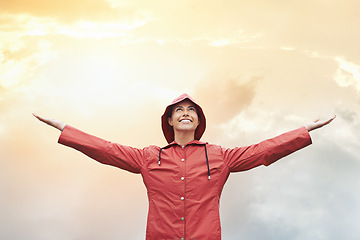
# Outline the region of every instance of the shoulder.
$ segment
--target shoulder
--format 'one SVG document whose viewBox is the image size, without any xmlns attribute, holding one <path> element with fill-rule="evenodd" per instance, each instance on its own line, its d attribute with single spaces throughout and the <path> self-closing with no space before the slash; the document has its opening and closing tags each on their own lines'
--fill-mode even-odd
<svg viewBox="0 0 360 240">
<path fill-rule="evenodd" d="M 206 147 L 208 152 L 214 154 L 222 154 L 224 150 L 225 149 L 221 146 L 217 144 L 206 143 Z"/>
<path fill-rule="evenodd" d="M 147 156 L 155 154 L 158 155 L 160 150 L 160 147 L 155 145 L 150 145 L 146 147 L 145 147 L 142 149 L 145 155 L 147 155 Z"/>
</svg>

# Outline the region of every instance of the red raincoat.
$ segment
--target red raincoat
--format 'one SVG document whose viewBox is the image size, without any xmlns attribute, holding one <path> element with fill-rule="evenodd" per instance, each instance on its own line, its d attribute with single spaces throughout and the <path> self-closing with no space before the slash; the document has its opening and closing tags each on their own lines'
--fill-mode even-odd
<svg viewBox="0 0 360 240">
<path fill-rule="evenodd" d="M 146 235 L 146 239 L 150 240 L 171 239 L 221 239 L 221 231 L 219 211 L 219 203 L 222 190 L 230 172 L 245 171 L 261 165 L 267 166 L 281 158 L 310 144 L 311 138 L 305 127 L 295 130 L 250 146 L 231 149 L 195 140 L 182 147 L 173 141 L 160 150 L 159 146 L 151 146 L 140 149 L 110 142 L 85 133 L 67 125 L 60 136 L 59 143 L 76 149 L 101 163 L 111 165 L 135 173 L 140 173 L 146 186 L 149 203 L 149 208 Z M 211 178 L 207 177 L 210 171 Z"/>
</svg>

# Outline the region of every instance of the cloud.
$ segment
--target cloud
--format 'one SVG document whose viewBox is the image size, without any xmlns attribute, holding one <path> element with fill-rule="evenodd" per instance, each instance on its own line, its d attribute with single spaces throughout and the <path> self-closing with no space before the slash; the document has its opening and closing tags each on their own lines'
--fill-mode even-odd
<svg viewBox="0 0 360 240">
<path fill-rule="evenodd" d="M 2 16 L 3 21 L 7 23 L 0 26 L 0 30 L 2 31 L 2 35 L 8 38 L 11 34 L 12 35 L 22 41 L 21 37 L 36 37 L 43 38 L 47 36 L 66 36 L 76 38 L 100 39 L 107 38 L 124 38 L 119 41 L 125 42 L 130 40 L 139 41 L 139 39 L 129 38 L 132 37 L 131 32 L 135 29 L 144 26 L 153 19 L 148 12 L 140 11 L 140 10 L 132 15 L 121 18 L 104 21 L 97 21 L 94 19 L 84 20 L 80 20 L 70 24 L 57 21 L 53 18 L 49 17 L 40 17 L 28 15 L 12 15 Z"/>
<path fill-rule="evenodd" d="M 247 43 L 251 43 L 254 40 L 262 36 L 260 35 L 262 34 L 257 34 L 250 36 L 245 35 L 243 32 L 243 31 L 240 30 L 236 33 L 234 33 L 229 36 L 220 38 L 208 39 L 209 43 L 210 46 L 215 47 L 222 47 L 232 45 L 242 46 L 245 47 Z"/>
<path fill-rule="evenodd" d="M 264 169 L 261 174 L 257 175 L 256 185 L 255 189 L 251 190 L 255 200 L 250 206 L 253 211 L 254 216 L 259 217 L 259 224 L 264 225 L 265 229 L 271 230 L 282 229 L 290 229 L 291 239 L 315 239 L 319 238 L 330 239 L 337 239 L 334 236 L 342 235 L 342 238 L 352 239 L 353 233 L 344 233 L 343 230 L 349 228 L 355 231 L 356 227 L 354 222 L 352 211 L 359 212 L 360 209 L 356 201 L 360 197 L 359 193 L 352 190 L 358 182 L 356 170 L 348 170 L 349 165 L 353 169 L 358 169 L 360 166 L 356 155 L 346 153 L 338 148 L 341 143 L 328 141 L 324 140 L 322 143 L 310 147 L 300 153 L 297 153 L 289 159 L 285 159 L 277 166 L 271 166 L 275 169 Z M 273 231 L 272 235 L 281 239 L 284 233 Z M 271 186 L 277 186 L 275 191 L 271 190 Z M 334 146 L 331 149 L 327 146 Z M 334 230 L 333 226 L 338 226 Z"/>
<path fill-rule="evenodd" d="M 360 92 L 360 66 L 355 64 L 355 63 L 348 61 L 340 57 L 336 57 L 335 60 L 338 64 L 338 68 L 335 77 L 334 75 L 334 80 L 342 87 L 347 87 L 351 86 L 353 87 Z"/>
<path fill-rule="evenodd" d="M 56 52 L 52 48 L 52 43 L 46 40 L 39 40 L 31 38 L 23 39 L 23 44 L 15 46 L 10 43 L 1 53 L 0 58 L 1 64 L 0 69 L 0 73 L 1 79 L 0 86 L 4 89 L 9 88 L 20 87 L 32 81 L 34 74 L 38 69 L 42 65 L 56 58 Z M 15 49 L 13 50 L 10 49 L 15 47 Z"/>
<path fill-rule="evenodd" d="M 198 101 L 202 103 L 201 105 L 205 110 L 206 115 L 211 122 L 217 123 L 226 122 L 230 120 L 244 109 L 249 106 L 256 93 L 256 85 L 260 77 L 253 77 L 249 80 L 245 80 L 240 76 L 218 75 L 211 79 L 207 79 L 199 82 L 195 89 L 195 96 Z"/>
<path fill-rule="evenodd" d="M 44 1 L 1 1 L 0 18 L 0 75 L 0 163 L 0 191 L 1 237 L 8 239 L 64 239 L 71 238 L 142 239 L 145 234 L 147 200 L 141 177 L 99 164 L 76 152 L 56 144 L 59 132 L 42 124 L 31 116 L 31 111 L 62 120 L 85 131 L 108 140 L 139 147 L 151 144 L 162 145 L 166 143 L 161 133 L 160 118 L 165 106 L 175 97 L 184 92 L 190 93 L 204 109 L 209 125 L 203 140 L 218 143 L 225 147 L 248 145 L 301 126 L 307 121 L 337 113 L 338 117 L 331 125 L 312 133 L 313 145 L 267 168 L 263 167 L 237 174 L 232 174 L 223 192 L 221 211 L 223 239 L 352 239 L 351 232 L 358 236 L 356 216 L 360 214 L 358 204 L 360 197 L 355 190 L 359 185 L 359 108 L 358 53 L 360 33 L 353 30 L 359 21 L 357 1 L 327 2 L 214 1 L 116 1 L 118 5 L 104 1 Z"/>
<path fill-rule="evenodd" d="M 344 108 L 337 107 L 336 110 L 337 113 L 346 121 L 350 123 L 352 123 L 358 119 L 359 119 L 357 111 Z"/>
<path fill-rule="evenodd" d="M 63 22 L 73 22 L 78 20 L 91 19 L 95 19 L 102 20 L 111 19 L 123 16 L 129 14 L 126 11 L 119 13 L 118 9 L 112 8 L 109 2 L 101 0 L 85 0 L 73 1 L 69 0 L 59 1 L 36 0 L 32 1 L 24 0 L 5 0 L 2 1 L 0 13 L 11 14 L 25 14 L 40 17 L 49 17 L 58 19 Z"/>
<path fill-rule="evenodd" d="M 341 119 L 337 119 L 334 123 L 320 130 L 312 132 L 313 145 L 282 159 L 268 167 L 260 167 L 247 172 L 231 174 L 223 193 L 221 211 L 223 223 L 223 237 L 230 239 L 324 239 L 336 239 L 341 238 L 352 239 L 359 234 L 356 225 L 356 217 L 360 211 L 357 201 L 360 197 L 359 191 L 353 191 L 359 183 L 358 170 L 360 168 L 358 140 L 344 133 L 344 137 L 341 137 L 338 131 L 342 132 L 347 131 L 345 125 L 350 125 L 348 129 L 357 128 L 352 124 L 347 124 Z M 239 143 L 244 142 L 243 138 L 250 138 L 246 134 L 241 135 L 241 131 L 235 131 L 234 135 L 238 135 L 238 139 L 233 139 L 228 142 Z M 284 121 L 280 119 L 271 122 L 271 128 L 280 129 Z M 260 135 L 255 131 L 250 129 L 251 135 Z M 261 124 L 254 118 L 255 124 Z M 227 225 L 238 226 L 238 228 L 231 227 Z M 267 137 L 268 132 L 262 134 Z M 264 230 L 259 232 L 259 228 Z"/>
</svg>

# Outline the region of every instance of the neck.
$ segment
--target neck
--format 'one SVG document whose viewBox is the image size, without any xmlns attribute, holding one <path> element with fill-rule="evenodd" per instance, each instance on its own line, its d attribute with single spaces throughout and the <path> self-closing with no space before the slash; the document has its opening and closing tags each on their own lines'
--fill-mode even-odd
<svg viewBox="0 0 360 240">
<path fill-rule="evenodd" d="M 195 139 L 194 138 L 195 133 L 193 131 L 189 132 L 185 132 L 181 131 L 183 132 L 175 132 L 175 140 L 174 138 L 175 142 L 176 142 L 181 145 L 184 146 Z"/>
</svg>

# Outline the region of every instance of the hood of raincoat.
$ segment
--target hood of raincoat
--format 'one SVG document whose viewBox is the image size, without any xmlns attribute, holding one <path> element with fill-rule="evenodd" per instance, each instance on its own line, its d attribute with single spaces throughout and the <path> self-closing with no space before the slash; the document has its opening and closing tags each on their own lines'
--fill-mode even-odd
<svg viewBox="0 0 360 240">
<path fill-rule="evenodd" d="M 196 106 L 200 124 L 198 126 L 195 131 L 195 140 L 200 140 L 205 130 L 206 126 L 206 119 L 202 109 L 195 101 L 195 100 L 188 95 L 189 94 L 184 93 L 172 101 L 172 103 L 166 107 L 164 114 L 161 117 L 161 121 L 163 133 L 168 143 L 170 143 L 175 140 L 174 139 L 174 134 L 173 127 L 168 124 L 168 118 L 171 117 L 172 111 L 172 107 L 176 104 L 187 99 L 189 100 Z"/>
</svg>

